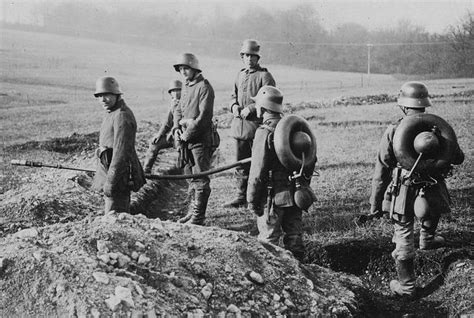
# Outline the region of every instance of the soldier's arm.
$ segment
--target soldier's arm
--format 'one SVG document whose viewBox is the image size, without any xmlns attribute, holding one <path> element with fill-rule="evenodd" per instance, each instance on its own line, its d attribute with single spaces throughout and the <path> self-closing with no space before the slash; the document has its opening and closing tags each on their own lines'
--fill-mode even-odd
<svg viewBox="0 0 474 318">
<path fill-rule="evenodd" d="M 171 104 L 171 106 L 167 114 L 166 121 L 163 122 L 157 135 L 157 137 L 159 137 L 163 136 L 169 132 L 170 132 L 174 125 L 173 116 L 174 109 L 175 109 L 178 102 L 172 101 Z"/>
<path fill-rule="evenodd" d="M 189 120 L 187 127 L 181 138 L 185 141 L 191 141 L 200 135 L 208 124 L 212 121 L 213 112 L 214 96 L 213 88 L 209 85 L 204 85 L 199 92 L 199 113 L 197 117 L 193 119 Z"/>
<path fill-rule="evenodd" d="M 252 205 L 263 209 L 263 205 L 266 197 L 266 185 L 270 164 L 269 160 L 270 150 L 267 144 L 268 131 L 263 128 L 258 128 L 253 143 L 252 152 L 252 156 L 247 189 L 247 201 Z"/>
<path fill-rule="evenodd" d="M 104 187 L 104 193 L 108 196 L 113 196 L 114 192 L 126 190 L 129 177 L 129 159 L 134 150 L 136 127 L 131 117 L 125 112 L 120 111 L 114 121 L 114 139 L 112 160 L 107 174 L 107 178 Z"/>
<path fill-rule="evenodd" d="M 395 131 L 394 126 L 390 126 L 385 132 L 381 140 L 377 155 L 372 182 L 372 188 L 370 200 L 371 208 L 371 212 L 382 211 L 382 204 L 385 192 L 391 181 L 391 175 L 393 168 L 395 168 L 397 163 L 393 151 L 393 144 L 392 146 L 393 135 Z"/>
<path fill-rule="evenodd" d="M 232 113 L 233 111 L 234 104 L 237 107 L 239 107 L 238 96 L 238 88 L 240 72 L 239 72 L 234 82 L 233 93 L 232 91 L 231 98 L 229 104 L 229 108 Z"/>
<path fill-rule="evenodd" d="M 177 106 L 173 108 L 173 124 L 172 131 L 174 135 L 175 131 L 181 128 L 179 122 L 182 118 L 182 99 L 181 99 Z"/>
<path fill-rule="evenodd" d="M 273 77 L 270 72 L 266 71 L 267 72 L 263 72 L 262 77 L 262 86 L 265 85 L 276 86 L 276 83 Z"/>
</svg>

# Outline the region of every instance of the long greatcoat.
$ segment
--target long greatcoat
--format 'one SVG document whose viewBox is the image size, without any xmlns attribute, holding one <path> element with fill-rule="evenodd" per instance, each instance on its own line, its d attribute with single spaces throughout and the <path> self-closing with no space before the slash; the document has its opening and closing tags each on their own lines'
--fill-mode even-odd
<svg viewBox="0 0 474 318">
<path fill-rule="evenodd" d="M 135 139 L 137 127 L 136 121 L 133 113 L 123 100 L 119 98 L 115 108 L 111 111 L 106 113 L 101 126 L 99 140 L 99 148 L 97 169 L 94 180 L 93 188 L 99 191 L 103 191 L 106 196 L 113 197 L 128 193 L 131 191 L 137 191 L 146 182 L 144 173 L 135 149 Z M 104 152 L 111 152 L 112 156 L 108 160 L 101 160 L 100 155 L 104 158 Z"/>
<path fill-rule="evenodd" d="M 250 114 L 246 119 L 240 118 L 233 118 L 231 125 L 231 136 L 240 140 L 252 140 L 254 137 L 256 129 L 261 123 L 261 119 L 256 117 L 256 110 L 255 103 L 251 98 L 256 96 L 260 88 L 266 85 L 275 86 L 275 80 L 268 70 L 257 65 L 255 68 L 249 69 L 241 69 L 238 74 L 235 81 L 233 93 L 231 98 L 230 107 L 237 104 L 240 109 L 247 107 L 250 109 Z"/>
</svg>

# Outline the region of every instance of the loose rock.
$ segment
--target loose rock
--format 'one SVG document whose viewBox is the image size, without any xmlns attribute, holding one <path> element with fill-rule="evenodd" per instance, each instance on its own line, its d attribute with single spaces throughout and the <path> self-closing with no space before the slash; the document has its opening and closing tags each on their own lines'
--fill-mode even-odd
<svg viewBox="0 0 474 318">
<path fill-rule="evenodd" d="M 110 280 L 107 274 L 103 272 L 94 272 L 92 275 L 96 281 L 101 283 L 108 284 Z"/>
</svg>

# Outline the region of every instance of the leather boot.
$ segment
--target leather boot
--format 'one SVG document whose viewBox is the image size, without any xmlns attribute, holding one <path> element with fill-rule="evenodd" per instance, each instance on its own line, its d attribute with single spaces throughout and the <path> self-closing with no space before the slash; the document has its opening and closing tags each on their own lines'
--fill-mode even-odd
<svg viewBox="0 0 474 318">
<path fill-rule="evenodd" d="M 237 198 L 227 202 L 222 206 L 226 208 L 232 207 L 231 208 L 247 207 L 247 203 L 246 196 L 248 180 L 248 176 L 244 176 L 239 178 L 238 191 Z"/>
<path fill-rule="evenodd" d="M 439 218 L 434 218 L 428 219 L 422 221 L 420 232 L 419 245 L 420 250 L 427 250 L 439 248 L 445 246 L 445 239 L 441 236 L 435 234 L 439 220 Z"/>
<path fill-rule="evenodd" d="M 193 214 L 193 207 L 195 196 L 195 189 L 192 187 L 188 187 L 187 195 L 186 198 L 186 202 L 187 202 L 189 206 L 188 211 L 186 215 L 177 220 L 178 223 L 185 223 L 190 220 Z"/>
<path fill-rule="evenodd" d="M 392 280 L 390 283 L 390 288 L 393 293 L 399 296 L 402 296 L 410 298 L 415 295 L 415 281 L 416 281 L 414 269 L 414 259 L 407 260 L 395 260 L 396 269 L 398 276 L 398 280 Z"/>
<path fill-rule="evenodd" d="M 185 224 L 203 225 L 205 220 L 205 216 L 207 205 L 211 190 L 209 189 L 195 189 L 195 199 L 192 205 L 192 213 L 190 219 Z"/>
<path fill-rule="evenodd" d="M 428 242 L 426 239 L 422 239 L 420 235 L 420 240 L 419 245 L 421 250 L 425 250 L 436 249 L 445 246 L 446 241 L 445 241 L 444 237 L 443 237 L 439 235 L 434 235 Z"/>
</svg>

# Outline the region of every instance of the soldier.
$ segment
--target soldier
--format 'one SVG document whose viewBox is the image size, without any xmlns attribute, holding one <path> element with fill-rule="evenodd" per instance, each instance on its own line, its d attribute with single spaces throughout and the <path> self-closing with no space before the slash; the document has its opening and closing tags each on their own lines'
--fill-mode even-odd
<svg viewBox="0 0 474 318">
<path fill-rule="evenodd" d="M 96 153 L 98 158 L 98 164 L 96 173 L 94 179 L 93 188 L 104 192 L 105 206 L 105 212 L 113 210 L 120 212 L 129 212 L 130 204 L 130 191 L 137 191 L 145 182 L 145 178 L 143 170 L 135 150 L 135 138 L 137 127 L 136 121 L 133 113 L 122 98 L 118 82 L 112 77 L 102 77 L 97 80 L 94 96 L 98 98 L 106 112 L 100 129 L 99 146 Z"/>
<path fill-rule="evenodd" d="M 146 174 L 150 174 L 159 152 L 162 149 L 168 148 L 173 146 L 173 137 L 171 131 L 173 124 L 173 114 L 174 110 L 179 104 L 181 96 L 182 82 L 178 80 L 174 80 L 170 82 L 168 92 L 171 97 L 171 103 L 167 117 L 166 121 L 162 123 L 161 127 L 157 134 L 153 137 L 149 144 L 145 160 L 144 171 Z"/>
<path fill-rule="evenodd" d="M 282 234 L 285 248 L 291 251 L 297 259 L 302 260 L 304 256 L 304 248 L 302 236 L 303 229 L 302 220 L 302 210 L 294 201 L 295 185 L 291 180 L 292 171 L 288 170 L 280 161 L 275 151 L 273 139 L 275 128 L 282 118 L 283 109 L 282 105 L 283 97 L 281 91 L 271 86 L 263 86 L 255 97 L 257 116 L 263 119 L 263 123 L 256 131 L 252 152 L 252 157 L 247 192 L 248 209 L 257 215 L 257 225 L 259 232 L 258 236 L 259 240 L 277 245 Z M 314 165 L 307 170 L 313 171 Z"/>
<path fill-rule="evenodd" d="M 211 162 L 213 137 L 212 123 L 214 100 L 214 91 L 211 85 L 202 75 L 198 60 L 193 54 L 188 53 L 181 54 L 173 68 L 182 75 L 185 82 L 182 93 L 182 97 L 179 104 L 175 109 L 173 116 L 174 125 L 172 130 L 175 140 L 180 143 L 180 157 L 183 164 L 184 174 L 199 173 L 210 169 Z M 191 205 L 191 209 L 185 217 L 181 218 L 178 222 L 199 225 L 203 225 L 205 220 L 205 214 L 209 197 L 211 192 L 210 184 L 210 180 L 208 176 L 190 179 L 188 193 L 194 193 L 194 198 Z"/>
<path fill-rule="evenodd" d="M 394 233 L 392 241 L 397 245 L 392 253 L 395 262 L 398 279 L 390 281 L 390 289 L 395 295 L 411 297 L 415 296 L 415 284 L 414 259 L 415 255 L 414 232 L 414 223 L 415 215 L 419 215 L 416 210 L 417 196 L 423 196 L 431 207 L 425 215 L 419 219 L 421 224 L 419 240 L 419 246 L 421 250 L 433 249 L 444 245 L 445 241 L 443 237 L 435 234 L 441 213 L 450 213 L 449 203 L 449 196 L 445 182 L 445 176 L 451 171 L 451 166 L 428 173 L 413 173 L 401 168 L 400 161 L 395 156 L 395 151 L 398 144 L 393 145 L 395 132 L 403 133 L 403 121 L 397 124 L 389 126 L 382 137 L 378 152 L 372 184 L 372 192 L 370 200 L 372 214 L 389 210 L 386 206 L 391 206 L 390 211 L 394 224 Z M 431 106 L 427 88 L 422 82 L 406 82 L 401 88 L 397 103 L 405 115 L 405 122 L 414 116 L 419 116 L 425 112 L 425 108 Z M 464 156 L 457 143 L 449 155 L 451 164 L 459 164 L 463 162 Z"/>
<path fill-rule="evenodd" d="M 255 102 L 251 98 L 256 95 L 260 88 L 265 85 L 275 86 L 275 81 L 270 73 L 266 68 L 262 68 L 259 64 L 260 54 L 260 46 L 256 40 L 245 40 L 242 45 L 240 52 L 240 56 L 245 67 L 240 70 L 235 81 L 234 89 L 231 101 L 230 109 L 234 116 L 231 125 L 231 136 L 235 139 L 236 151 L 236 161 L 250 157 L 252 154 L 252 143 L 257 128 L 261 123 L 261 119 L 256 116 Z M 224 207 L 239 207 L 247 205 L 246 196 L 247 185 L 250 165 L 248 164 L 236 168 L 236 176 L 238 180 L 238 189 L 236 198 L 224 204 Z"/>
</svg>

